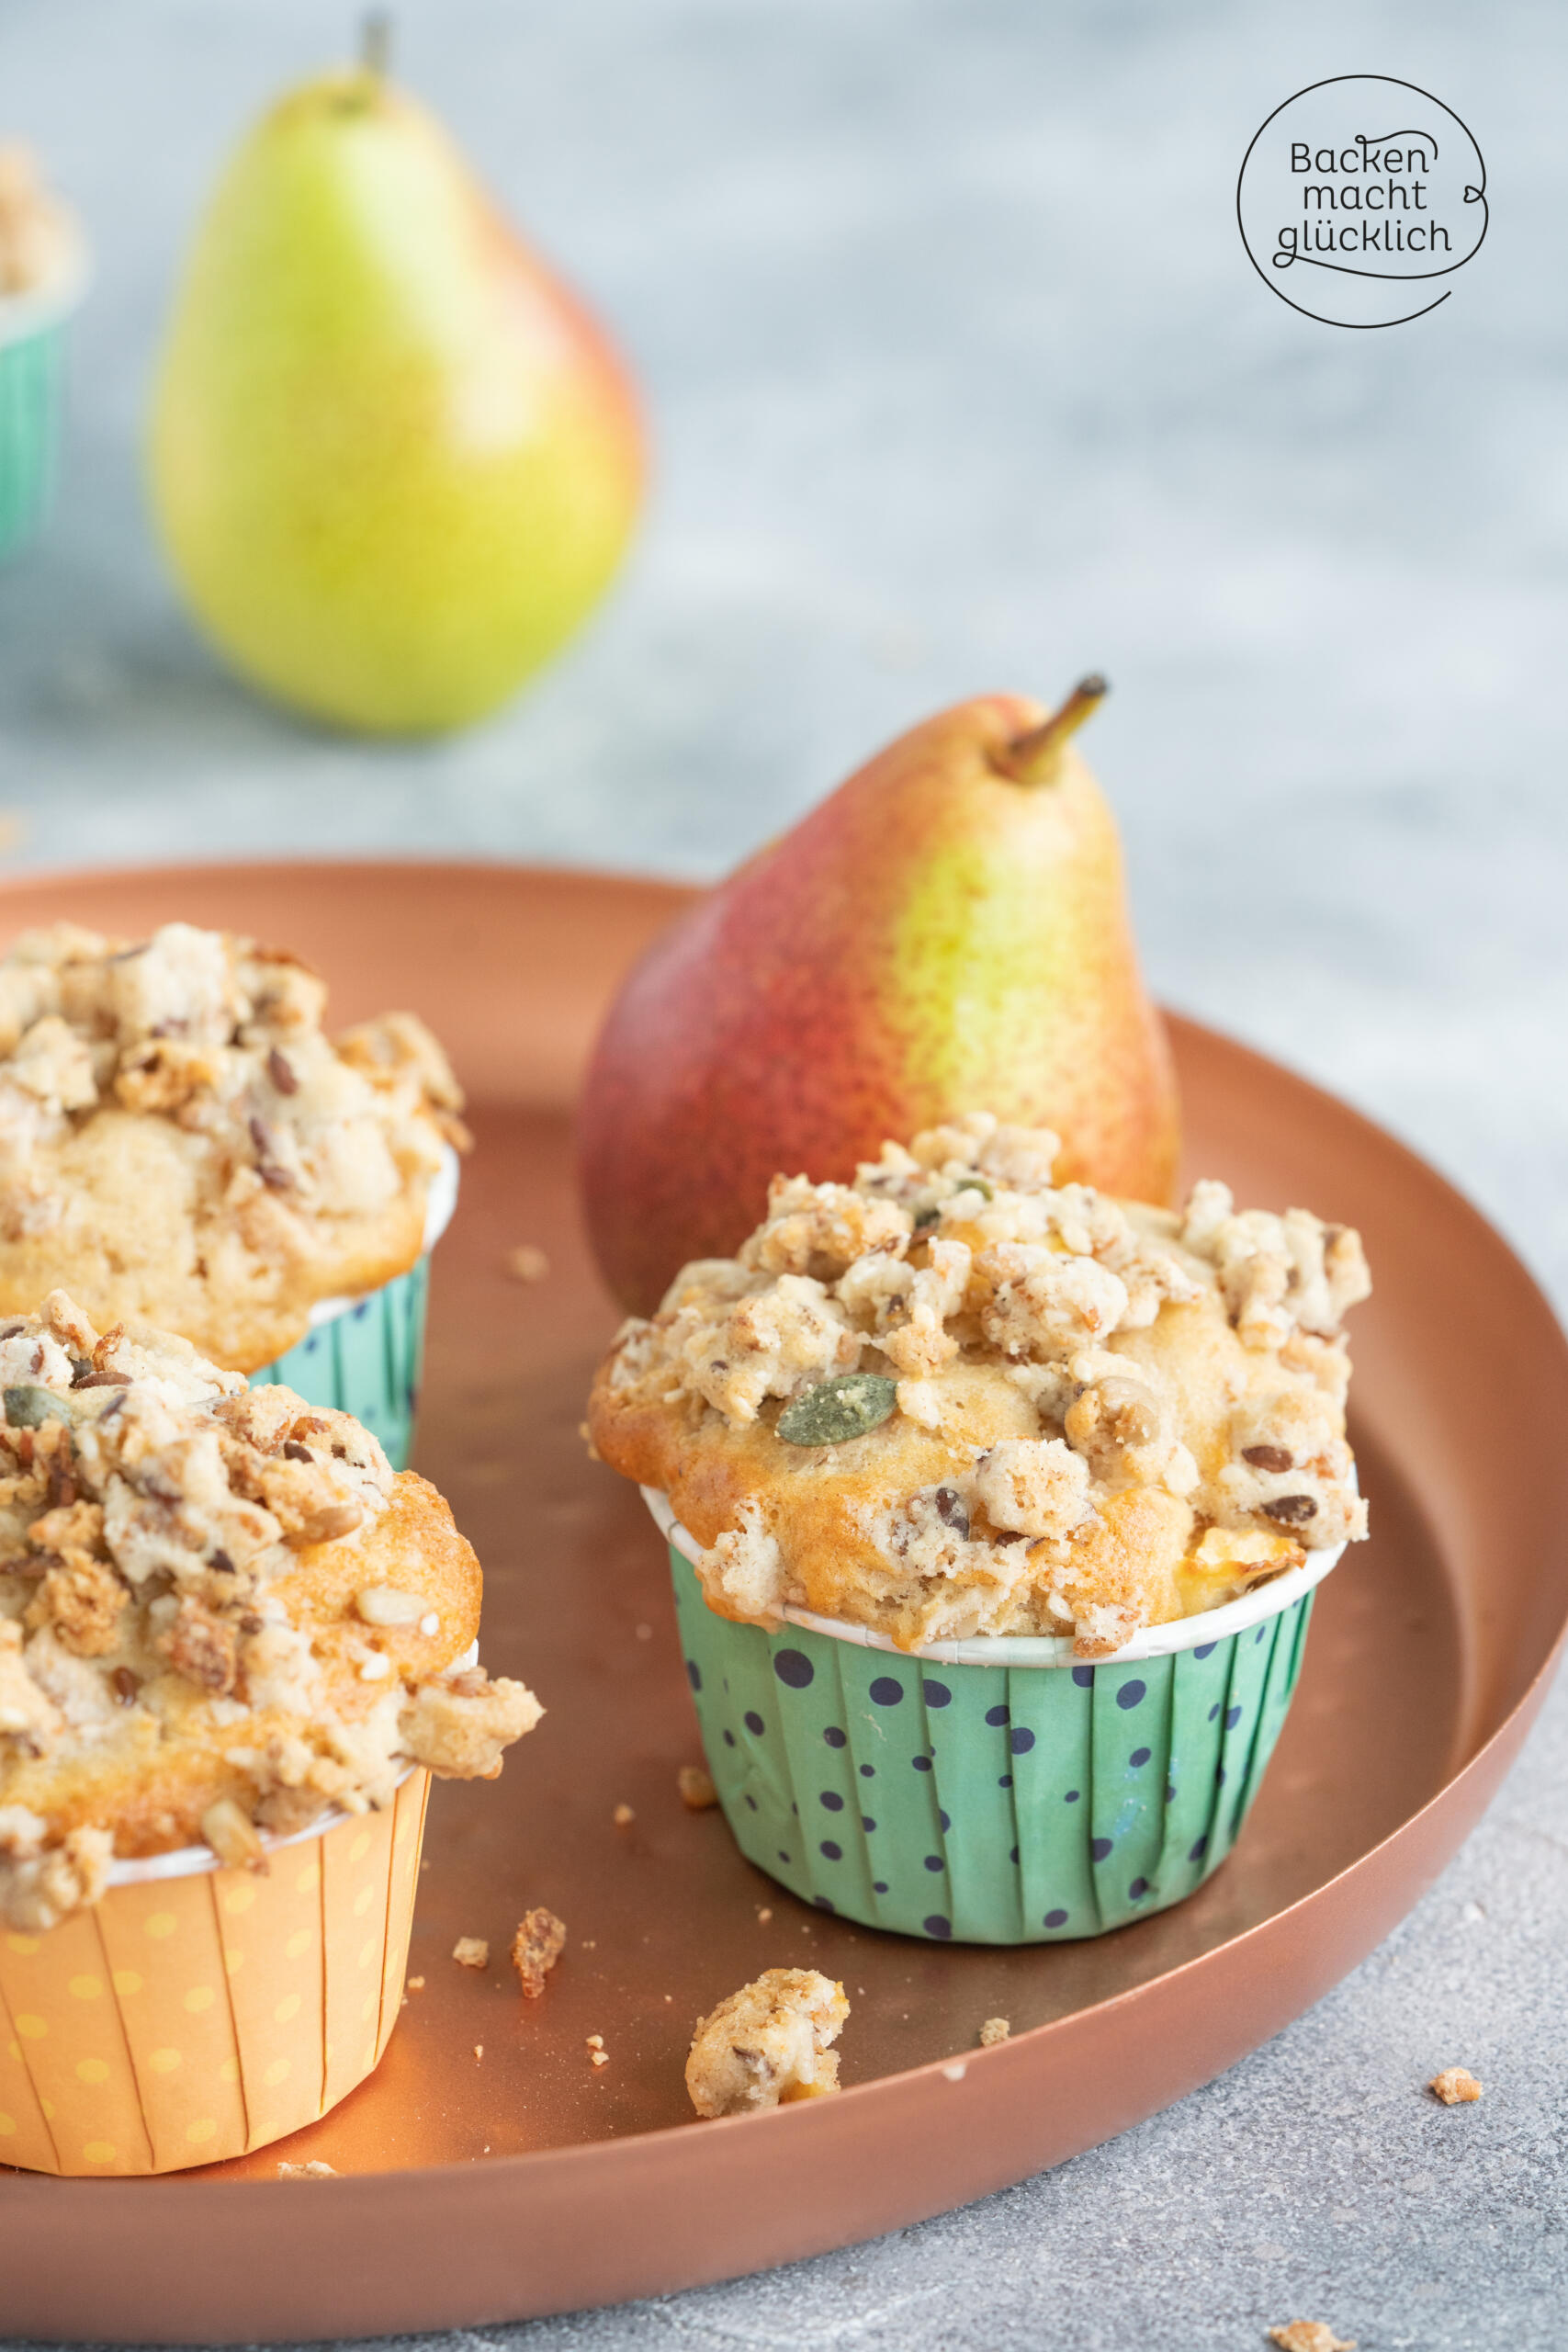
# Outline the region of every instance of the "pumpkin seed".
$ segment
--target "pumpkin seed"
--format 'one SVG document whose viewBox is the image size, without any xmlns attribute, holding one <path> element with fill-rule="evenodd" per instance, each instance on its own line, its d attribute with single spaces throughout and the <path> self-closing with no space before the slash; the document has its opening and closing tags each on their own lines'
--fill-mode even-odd
<svg viewBox="0 0 1568 2352">
<path fill-rule="evenodd" d="M 47 1387 L 31 1385 L 6 1386 L 2 1394 L 6 1419 L 14 1428 L 37 1428 L 49 1419 L 64 1419 L 68 1417 L 62 1400 Z"/>
<path fill-rule="evenodd" d="M 775 1433 L 787 1442 L 800 1446 L 835 1444 L 866 1433 L 886 1420 L 897 1408 L 897 1381 L 869 1373 L 850 1373 L 829 1378 L 793 1400 L 780 1415 Z"/>
</svg>

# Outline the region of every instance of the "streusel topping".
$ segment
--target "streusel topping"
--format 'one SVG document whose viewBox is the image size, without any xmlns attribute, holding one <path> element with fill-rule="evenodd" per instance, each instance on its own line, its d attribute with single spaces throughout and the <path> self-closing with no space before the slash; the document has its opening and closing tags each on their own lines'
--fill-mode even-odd
<svg viewBox="0 0 1568 2352">
<path fill-rule="evenodd" d="M 139 1326 L 99 1331 L 62 1291 L 36 1317 L 0 1323 L 0 1918 L 35 1930 L 101 1894 L 111 1858 L 163 1851 L 204 1838 L 228 1863 L 259 1861 L 262 1828 L 294 1831 L 333 1803 L 354 1812 L 386 1803 L 410 1762 L 454 1778 L 493 1775 L 504 1747 L 533 1726 L 540 1709 L 524 1686 L 456 1666 L 478 1629 L 479 1571 L 438 1496 L 411 1473 L 395 1477 L 376 1439 L 347 1414 L 310 1406 L 286 1387 L 256 1388 L 201 1360 L 186 1340 Z"/>
<path fill-rule="evenodd" d="M 657 1317 L 626 1323 L 595 1383 L 589 1427 L 597 1452 L 614 1467 L 665 1491 L 703 1552 L 696 1567 L 718 1613 L 774 1626 L 788 1605 L 872 1625 L 903 1645 L 982 1634 L 1072 1634 L 1081 1656 L 1110 1655 L 1144 1626 L 1195 1613 L 1367 1531 L 1343 1424 L 1348 1364 L 1340 1319 L 1371 1288 L 1359 1236 L 1302 1210 L 1238 1212 L 1223 1183 L 1201 1182 L 1178 1214 L 1049 1182 L 1057 1138 L 976 1114 L 863 1163 L 852 1185 L 776 1178 L 765 1218 L 734 1260 L 696 1261 L 677 1276 Z"/>
<path fill-rule="evenodd" d="M 228 934 L 170 922 L 141 942 L 125 943 L 64 925 L 22 936 L 0 963 L 0 1311 L 25 1312 L 60 1282 L 102 1323 L 141 1317 L 178 1331 L 216 1360 L 244 1371 L 264 1366 L 302 1338 L 316 1300 L 375 1287 L 411 1266 L 422 1248 L 426 1198 L 446 1139 L 462 1144 L 461 1094 L 440 1046 L 412 1014 L 390 1014 L 331 1040 L 322 1032 L 325 984 L 299 960 Z"/>
</svg>

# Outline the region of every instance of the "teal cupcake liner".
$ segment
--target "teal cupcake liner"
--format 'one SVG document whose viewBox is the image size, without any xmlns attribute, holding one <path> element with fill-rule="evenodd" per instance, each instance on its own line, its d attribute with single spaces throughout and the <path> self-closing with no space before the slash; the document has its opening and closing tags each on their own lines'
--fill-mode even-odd
<svg viewBox="0 0 1568 2352">
<path fill-rule="evenodd" d="M 68 285 L 48 294 L 10 297 L 0 302 L 0 561 L 20 549 L 35 534 L 49 506 L 56 474 L 65 338 L 65 317 L 79 297 L 85 273 L 78 267 Z"/>
<path fill-rule="evenodd" d="M 311 1404 L 348 1411 L 378 1439 L 394 1470 L 407 1468 L 412 1450 L 423 1370 L 430 1255 L 455 1210 L 457 1184 L 457 1156 L 448 1149 L 428 1199 L 423 1253 L 408 1272 L 360 1298 L 323 1302 L 313 1310 L 309 1334 L 272 1363 L 249 1374 L 250 1385 L 284 1385 Z"/>
<path fill-rule="evenodd" d="M 1258 1792 L 1299 1679 L 1315 1586 L 1339 1555 L 1326 1553 L 1237 1603 L 1155 1632 L 1099 1665 L 1072 1661 L 1069 1643 L 995 1639 L 902 1653 L 863 1629 L 795 1613 L 777 1633 L 720 1618 L 710 1610 L 663 1497 L 648 1497 L 669 1539 L 679 1628 L 710 1770 L 729 1826 L 745 1856 L 803 1901 L 863 1924 L 934 1940 L 1014 1944 L 1092 1938 L 1185 1899 L 1226 1859 Z"/>
</svg>

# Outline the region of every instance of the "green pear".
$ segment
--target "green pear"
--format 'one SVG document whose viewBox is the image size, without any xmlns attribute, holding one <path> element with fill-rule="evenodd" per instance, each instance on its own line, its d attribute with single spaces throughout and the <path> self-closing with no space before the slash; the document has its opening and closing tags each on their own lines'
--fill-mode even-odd
<svg viewBox="0 0 1568 2352">
<path fill-rule="evenodd" d="M 607 584 L 624 551 L 638 502 L 643 461 L 636 403 L 625 371 L 594 322 L 491 206 L 439 123 L 386 80 L 375 61 L 310 82 L 281 99 L 244 141 L 209 203 L 180 288 L 153 396 L 149 454 L 152 504 L 171 561 L 197 617 L 238 670 L 257 685 L 326 720 L 377 734 L 421 734 L 459 727 L 497 706 L 574 630 Z"/>
</svg>

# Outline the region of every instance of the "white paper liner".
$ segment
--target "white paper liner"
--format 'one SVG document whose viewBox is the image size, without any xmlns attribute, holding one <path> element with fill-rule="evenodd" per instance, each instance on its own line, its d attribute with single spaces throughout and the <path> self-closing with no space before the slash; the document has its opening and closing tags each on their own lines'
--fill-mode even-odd
<svg viewBox="0 0 1568 2352">
<path fill-rule="evenodd" d="M 1339 1561 L 1347 1546 L 1342 1544 L 1310 1555 L 1303 1566 L 1257 1587 L 1236 1600 L 1173 1623 L 1147 1629 L 1098 1662 L 1115 1666 L 1167 1656 L 1224 1639 L 1287 1609 L 1323 1580 Z M 783 1619 L 832 1639 L 872 1649 L 950 1664 L 970 1664 L 1013 1668 L 1062 1668 L 1084 1664 L 1070 1637 L 982 1636 L 918 1645 L 906 1651 L 886 1635 L 866 1627 L 789 1606 Z M 666 1540 L 695 1566 L 704 1549 L 678 1521 L 664 1493 L 645 1486 L 639 1491 Z"/>
</svg>

